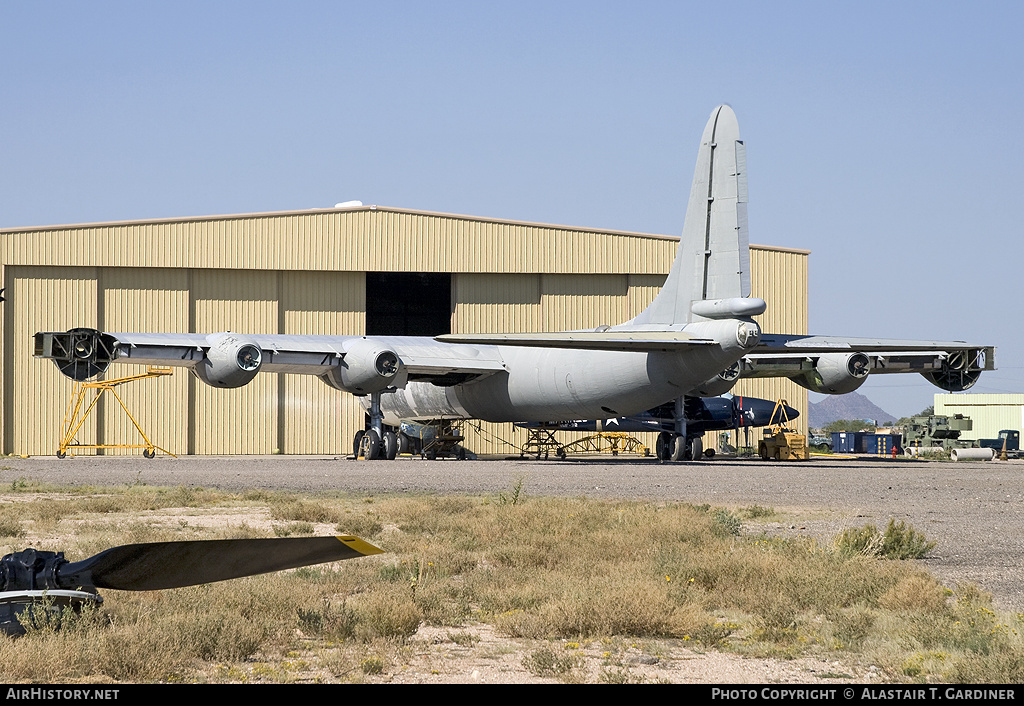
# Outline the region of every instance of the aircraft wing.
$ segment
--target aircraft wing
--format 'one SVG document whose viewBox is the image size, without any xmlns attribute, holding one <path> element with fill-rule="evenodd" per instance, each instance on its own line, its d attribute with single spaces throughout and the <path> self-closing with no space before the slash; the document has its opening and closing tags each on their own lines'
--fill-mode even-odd
<svg viewBox="0 0 1024 706">
<path fill-rule="evenodd" d="M 994 347 L 973 345 L 962 341 L 923 341 L 764 334 L 759 345 L 740 361 L 740 376 L 750 378 L 787 377 L 815 392 L 838 394 L 856 389 L 868 374 L 905 373 L 918 372 L 934 384 L 949 391 L 961 391 L 971 387 L 983 371 L 995 369 Z"/>
<path fill-rule="evenodd" d="M 193 368 L 218 365 L 221 359 L 233 365 L 235 356 L 247 354 L 258 372 L 292 373 L 329 376 L 342 367 L 350 368 L 361 362 L 371 367 L 381 353 L 391 353 L 397 358 L 396 365 L 407 378 L 444 384 L 455 377 L 462 381 L 504 370 L 504 365 L 493 348 L 474 346 L 452 346 L 438 343 L 427 337 L 384 337 L 266 334 L 136 333 L 104 332 L 84 328 L 63 332 L 40 332 L 35 335 L 35 357 L 52 359 L 65 375 L 77 380 L 85 380 L 101 372 L 112 362 Z M 254 346 L 259 350 L 256 356 L 248 346 Z M 370 357 L 375 360 L 359 360 Z"/>
<path fill-rule="evenodd" d="M 838 352 L 843 350 L 869 352 L 951 351 L 955 350 L 974 349 L 993 351 L 993 347 L 981 347 L 961 341 L 923 341 L 892 339 L 837 337 L 833 336 L 762 334 L 759 343 L 753 354 L 779 354 L 794 353 L 798 354 Z"/>
<path fill-rule="evenodd" d="M 699 338 L 680 331 L 581 331 L 575 332 L 541 333 L 478 334 L 450 334 L 437 336 L 436 340 L 445 343 L 459 343 L 471 345 L 505 345 L 548 348 L 623 351 L 674 351 L 686 347 L 717 344 L 716 340 Z"/>
</svg>

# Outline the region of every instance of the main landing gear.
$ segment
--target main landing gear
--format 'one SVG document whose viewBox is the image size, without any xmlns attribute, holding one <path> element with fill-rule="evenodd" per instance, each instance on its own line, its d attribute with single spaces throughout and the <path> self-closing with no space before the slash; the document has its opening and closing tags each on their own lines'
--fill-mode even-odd
<svg viewBox="0 0 1024 706">
<path fill-rule="evenodd" d="M 399 442 L 398 435 L 393 431 L 385 427 L 383 423 L 383 415 L 380 407 L 381 393 L 377 392 L 370 394 L 370 406 L 369 410 L 370 428 L 356 432 L 353 442 L 353 450 L 355 457 L 370 460 L 379 459 L 394 460 L 399 452 Z"/>
<path fill-rule="evenodd" d="M 702 437 L 687 439 L 686 434 L 674 434 L 670 432 L 660 432 L 656 444 L 657 457 L 663 461 L 685 461 L 700 460 L 704 454 Z"/>
<path fill-rule="evenodd" d="M 353 452 L 356 457 L 368 460 L 381 459 L 394 460 L 399 452 L 399 444 L 398 435 L 393 431 L 385 430 L 381 433 L 374 429 L 356 431 L 353 443 Z"/>
</svg>

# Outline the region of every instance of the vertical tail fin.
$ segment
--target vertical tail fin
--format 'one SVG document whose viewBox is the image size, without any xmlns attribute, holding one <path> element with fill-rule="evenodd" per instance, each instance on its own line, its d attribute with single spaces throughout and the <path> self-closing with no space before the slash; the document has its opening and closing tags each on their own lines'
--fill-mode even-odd
<svg viewBox="0 0 1024 706">
<path fill-rule="evenodd" d="M 746 302 L 722 301 L 748 297 L 751 291 L 749 244 L 747 228 L 747 182 L 745 147 L 740 137 L 735 113 L 728 105 L 721 105 L 713 111 L 702 136 L 679 248 L 665 285 L 648 308 L 630 323 L 637 324 L 673 325 L 721 315 L 752 315 L 763 311 L 763 302 L 757 299 Z M 708 300 L 706 304 L 694 307 L 694 303 Z"/>
</svg>

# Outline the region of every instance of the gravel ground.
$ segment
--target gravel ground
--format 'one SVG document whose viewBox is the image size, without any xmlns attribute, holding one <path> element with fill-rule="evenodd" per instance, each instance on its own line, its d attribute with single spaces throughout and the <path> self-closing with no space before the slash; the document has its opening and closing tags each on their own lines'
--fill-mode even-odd
<svg viewBox="0 0 1024 706">
<path fill-rule="evenodd" d="M 214 487 L 235 491 L 254 487 L 308 492 L 339 491 L 373 494 L 388 492 L 482 494 L 508 493 L 519 482 L 527 494 L 689 502 L 741 508 L 757 504 L 783 513 L 783 520 L 768 527 L 774 531 L 813 535 L 828 540 L 843 529 L 871 523 L 883 528 L 890 518 L 905 520 L 938 544 L 923 564 L 950 587 L 972 581 L 993 594 L 999 607 L 1024 613 L 1024 516 L 1021 479 L 1024 461 L 955 463 L 817 457 L 808 462 L 767 463 L 756 460 L 717 460 L 693 464 L 675 464 L 640 458 L 572 458 L 568 460 L 499 459 L 466 461 L 405 459 L 367 462 L 341 457 L 258 456 L 157 458 L 84 456 L 59 460 L 54 457 L 7 458 L 0 462 L 0 485 L 27 478 L 54 484 L 111 485 L 138 483 Z"/>
</svg>

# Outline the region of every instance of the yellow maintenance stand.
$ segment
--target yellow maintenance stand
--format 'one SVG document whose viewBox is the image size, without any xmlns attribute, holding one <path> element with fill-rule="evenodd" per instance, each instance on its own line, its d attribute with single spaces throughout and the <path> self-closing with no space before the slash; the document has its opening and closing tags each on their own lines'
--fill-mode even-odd
<svg viewBox="0 0 1024 706">
<path fill-rule="evenodd" d="M 644 445 L 636 438 L 626 433 L 620 432 L 601 432 L 583 437 L 560 447 L 557 452 L 562 459 L 569 453 L 609 453 L 615 457 L 620 453 L 650 455 L 650 449 Z"/>
<path fill-rule="evenodd" d="M 791 428 L 791 424 L 786 411 L 788 402 L 780 398 L 776 404 L 770 419 L 773 423 L 764 431 L 764 438 L 759 442 L 758 453 L 762 460 L 808 460 L 810 456 L 806 436 L 798 433 Z"/>
<path fill-rule="evenodd" d="M 57 458 L 66 458 L 69 449 L 80 448 L 105 449 L 143 449 L 143 457 L 153 458 L 157 450 L 174 457 L 172 453 L 152 443 L 115 390 L 117 386 L 131 382 L 173 374 L 171 368 L 152 366 L 147 366 L 147 372 L 110 380 L 87 382 L 76 382 L 61 427 L 61 437 Z M 117 401 L 143 439 L 144 444 L 79 444 L 74 441 L 76 435 L 105 392 L 109 392 Z M 83 411 L 86 395 L 89 390 L 96 390 L 95 396 Z"/>
</svg>

